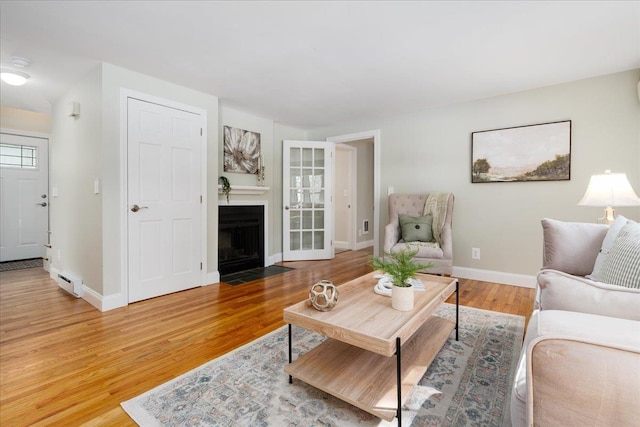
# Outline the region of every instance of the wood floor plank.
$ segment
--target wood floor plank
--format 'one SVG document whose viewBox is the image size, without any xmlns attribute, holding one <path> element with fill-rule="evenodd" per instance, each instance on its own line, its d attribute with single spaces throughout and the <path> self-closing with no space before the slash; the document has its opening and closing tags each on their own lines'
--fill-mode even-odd
<svg viewBox="0 0 640 427">
<path fill-rule="evenodd" d="M 20 426 L 35 425 L 111 425 L 134 426 L 133 421 L 119 408 L 121 403 L 282 326 L 282 309 L 307 298 L 310 285 L 321 278 L 340 284 L 369 272 L 370 249 L 339 253 L 334 260 L 286 262 L 281 264 L 295 270 L 240 285 L 215 284 L 144 301 L 104 313 L 60 290 L 41 268 L 0 272 L 0 425 Z M 467 306 L 522 315 L 528 318 L 533 304 L 534 290 L 469 280 L 460 280 L 460 303 Z M 447 302 L 456 302 L 452 296 Z"/>
</svg>

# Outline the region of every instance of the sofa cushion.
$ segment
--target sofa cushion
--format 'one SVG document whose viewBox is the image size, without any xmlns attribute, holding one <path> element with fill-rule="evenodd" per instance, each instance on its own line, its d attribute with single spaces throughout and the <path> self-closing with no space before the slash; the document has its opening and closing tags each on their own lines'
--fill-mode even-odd
<svg viewBox="0 0 640 427">
<path fill-rule="evenodd" d="M 597 278 L 600 272 L 604 260 L 608 255 L 615 240 L 623 226 L 628 222 L 628 219 L 621 215 L 618 215 L 612 224 L 611 223 L 603 241 L 599 252 L 595 260 L 593 272 L 589 275 L 587 277 L 593 280 L 598 280 Z"/>
<path fill-rule="evenodd" d="M 412 242 L 416 241 L 429 242 L 434 241 L 432 230 L 432 225 L 433 219 L 432 215 L 428 214 L 423 216 L 419 216 L 399 215 L 399 222 L 401 229 L 402 239 L 406 242 Z"/>
<path fill-rule="evenodd" d="M 396 252 L 410 250 L 418 250 L 418 252 L 415 256 L 415 258 L 420 258 L 443 259 L 444 255 L 443 251 L 440 246 L 437 242 L 410 242 L 406 243 L 402 242 L 399 242 L 392 247 L 391 252 Z"/>
<path fill-rule="evenodd" d="M 593 281 L 588 279 L 553 270 L 542 270 L 537 277 L 538 286 L 536 298 L 535 307 L 544 310 L 563 310 L 588 313 L 627 319 L 640 320 L 640 289 L 630 288 Z"/>
<path fill-rule="evenodd" d="M 640 288 L 640 224 L 629 220 L 622 228 L 614 241 L 608 254 L 602 263 L 602 267 L 597 276 L 598 280 L 603 282 L 631 288 Z"/>
<path fill-rule="evenodd" d="M 608 225 L 588 223 L 566 222 L 544 218 L 542 222 L 544 239 L 543 258 L 543 269 L 553 269 L 580 276 L 585 276 L 592 273 L 596 258 L 599 252 L 608 229 Z"/>
</svg>

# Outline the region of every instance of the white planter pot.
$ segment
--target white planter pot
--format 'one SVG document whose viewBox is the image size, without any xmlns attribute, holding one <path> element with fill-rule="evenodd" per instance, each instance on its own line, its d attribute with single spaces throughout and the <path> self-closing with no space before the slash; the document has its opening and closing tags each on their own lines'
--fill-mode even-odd
<svg viewBox="0 0 640 427">
<path fill-rule="evenodd" d="M 413 310 L 414 304 L 414 291 L 413 286 L 405 287 L 392 286 L 392 308 L 401 311 L 409 311 Z"/>
</svg>

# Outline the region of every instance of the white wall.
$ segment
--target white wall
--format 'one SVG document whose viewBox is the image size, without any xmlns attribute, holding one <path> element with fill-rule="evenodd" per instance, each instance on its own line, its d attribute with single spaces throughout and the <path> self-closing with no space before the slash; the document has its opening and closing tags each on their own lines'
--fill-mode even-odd
<svg viewBox="0 0 640 427">
<path fill-rule="evenodd" d="M 59 198 L 52 201 L 52 223 L 54 251 L 54 268 L 71 273 L 81 278 L 97 297 L 103 310 L 126 304 L 121 271 L 123 267 L 121 234 L 122 198 L 126 189 L 121 179 L 121 89 L 127 89 L 207 110 L 208 144 L 207 162 L 208 202 L 207 269 L 208 277 L 215 277 L 217 273 L 218 201 L 217 180 L 222 173 L 222 125 L 228 125 L 261 133 L 266 185 L 273 189 L 264 196 L 241 196 L 245 198 L 267 199 L 269 203 L 270 243 L 269 256 L 277 261 L 281 258 L 282 208 L 282 144 L 282 139 L 306 139 L 306 133 L 302 130 L 275 124 L 270 120 L 225 107 L 218 108 L 218 98 L 109 64 L 103 63 L 69 91 L 53 108 L 52 131 L 53 152 L 51 178 L 59 190 Z M 256 177 L 252 175 L 230 174 L 232 185 L 256 185 Z M 64 109 L 68 101 L 81 102 L 81 116 L 77 119 L 67 117 Z M 101 183 L 101 194 L 93 195 L 93 182 L 97 177 Z M 61 260 L 55 265 L 55 248 L 60 249 Z"/>
<path fill-rule="evenodd" d="M 112 308 L 126 303 L 122 273 L 122 210 L 127 208 L 121 204 L 126 189 L 121 170 L 121 89 L 127 89 L 203 109 L 207 112 L 207 155 L 208 181 L 207 195 L 210 205 L 208 216 L 207 255 L 208 273 L 217 271 L 217 193 L 218 101 L 216 97 L 108 64 L 103 63 L 73 88 L 54 105 L 52 117 L 51 186 L 58 186 L 59 197 L 51 199 L 51 223 L 54 267 L 78 275 L 95 294 L 102 309 Z M 81 102 L 81 115 L 76 119 L 67 117 L 64 108 L 68 101 Z M 100 178 L 101 190 L 99 195 L 93 194 L 93 182 Z M 61 250 L 61 260 L 56 264 L 56 249 Z"/>
<path fill-rule="evenodd" d="M 387 186 L 395 186 L 395 193 L 416 193 L 434 191 L 450 191 L 456 195 L 453 223 L 454 245 L 454 265 L 458 267 L 530 276 L 535 274 L 541 264 L 542 235 L 540 221 L 544 216 L 564 220 L 591 222 L 602 215 L 601 208 L 576 207 L 587 186 L 590 175 L 609 169 L 615 172 L 626 172 L 636 192 L 640 194 L 640 107 L 636 87 L 640 74 L 639 69 L 630 71 L 420 112 L 399 117 L 345 124 L 308 132 L 309 138 L 314 140 L 376 128 L 381 129 L 381 157 L 380 238 L 383 239 L 383 228 L 388 219 L 387 204 Z M 572 119 L 572 160 L 570 181 L 478 184 L 470 184 L 471 150 L 471 132 L 554 121 Z M 616 212 L 640 221 L 640 208 L 617 208 Z M 481 260 L 471 260 L 471 247 L 481 248 Z"/>
<path fill-rule="evenodd" d="M 228 126 L 258 133 L 260 133 L 261 151 L 265 169 L 264 182 L 260 184 L 265 187 L 270 187 L 270 190 L 260 195 L 229 195 L 230 201 L 267 201 L 267 221 L 265 225 L 267 229 L 267 241 L 269 246 L 265 255 L 265 261 L 270 265 L 269 258 L 273 252 L 273 245 L 272 241 L 273 231 L 273 181 L 275 173 L 273 166 L 273 121 L 222 105 L 219 111 L 219 125 L 218 134 L 220 143 L 217 148 L 218 156 L 216 186 L 218 176 L 225 176 L 229 181 L 233 189 L 233 185 L 258 186 L 257 175 L 249 174 L 224 172 L 223 168 L 224 160 L 224 126 Z M 219 194 L 218 199 L 218 204 L 227 204 L 226 196 Z M 217 241 L 216 243 L 216 259 L 217 257 Z M 216 205 L 216 215 L 218 209 Z"/>
<path fill-rule="evenodd" d="M 215 187 L 216 175 L 218 136 L 216 130 L 218 126 L 218 101 L 217 97 L 105 63 L 102 64 L 103 72 L 102 88 L 103 108 L 102 157 L 104 187 L 103 191 L 104 207 L 103 211 L 104 255 L 104 295 L 119 294 L 124 288 L 120 277 L 121 265 L 121 207 L 120 202 L 123 189 L 120 177 L 120 154 L 121 129 L 120 88 L 129 89 L 202 109 L 207 112 L 207 158 L 208 180 L 207 196 L 209 204 L 207 246 L 207 272 L 216 272 L 217 265 L 217 209 L 213 209 L 216 205 L 217 191 Z"/>
<path fill-rule="evenodd" d="M 258 116 L 226 106 L 221 105 L 220 109 L 219 142 L 218 153 L 219 157 L 217 162 L 218 176 L 225 175 L 229 180 L 231 185 L 243 185 L 254 186 L 258 184 L 256 175 L 223 172 L 223 126 L 229 126 L 260 133 L 261 137 L 261 148 L 265 169 L 265 181 L 263 185 L 271 189 L 263 195 L 231 195 L 230 200 L 266 200 L 269 206 L 268 219 L 268 240 L 269 244 L 268 253 L 264 255 L 269 257 L 273 263 L 281 260 L 282 246 L 282 139 L 306 139 L 306 134 L 303 130 L 279 125 L 272 120 Z M 218 196 L 219 203 L 226 203 L 226 198 L 222 195 Z"/>
<path fill-rule="evenodd" d="M 0 107 L 0 128 L 17 130 L 31 132 L 48 135 L 51 133 L 51 115 L 29 111 L 6 107 Z"/>
<path fill-rule="evenodd" d="M 50 239 L 52 247 L 51 271 L 65 273 L 82 279 L 85 286 L 101 294 L 103 285 L 102 242 L 102 198 L 93 192 L 93 181 L 101 176 L 101 148 L 102 110 L 101 85 L 102 73 L 100 68 L 96 68 L 52 106 L 52 132 L 50 142 L 50 228 L 52 232 Z M 81 115 L 76 118 L 67 116 L 66 105 L 72 101 L 79 102 L 81 106 Z"/>
</svg>

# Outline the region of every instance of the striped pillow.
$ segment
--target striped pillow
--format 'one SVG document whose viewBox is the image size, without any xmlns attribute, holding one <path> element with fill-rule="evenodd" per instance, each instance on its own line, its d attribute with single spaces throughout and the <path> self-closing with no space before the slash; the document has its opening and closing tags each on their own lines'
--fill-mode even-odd
<svg viewBox="0 0 640 427">
<path fill-rule="evenodd" d="M 602 282 L 632 288 L 640 288 L 640 224 L 630 220 L 621 230 L 614 242 L 608 255 L 603 262 L 602 267 L 598 275 L 598 280 Z"/>
</svg>

